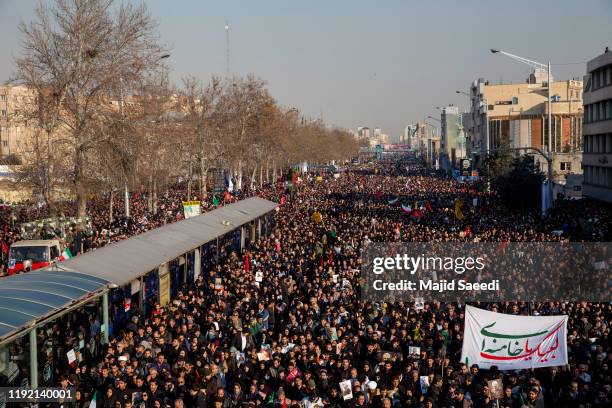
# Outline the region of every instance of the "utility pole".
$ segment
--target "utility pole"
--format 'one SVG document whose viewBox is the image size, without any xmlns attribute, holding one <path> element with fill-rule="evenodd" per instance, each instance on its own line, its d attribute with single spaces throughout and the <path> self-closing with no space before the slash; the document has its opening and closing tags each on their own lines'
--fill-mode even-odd
<svg viewBox="0 0 612 408">
<path fill-rule="evenodd" d="M 226 76 L 229 77 L 230 73 L 230 43 L 229 24 L 227 20 L 226 21 L 225 27 L 226 37 Z"/>
<path fill-rule="evenodd" d="M 124 186 L 124 210 L 126 219 L 130 218 L 130 204 L 129 202 L 130 196 L 129 197 L 128 174 L 124 174 L 125 181 Z M 123 91 L 124 86 L 122 77 L 120 77 L 120 110 L 122 127 L 122 131 L 126 132 L 125 131 L 125 122 L 124 124 L 125 116 L 125 106 L 124 89 Z"/>
<path fill-rule="evenodd" d="M 534 61 L 497 49 L 491 49 L 490 51 L 494 54 L 499 53 L 524 64 L 531 66 L 535 70 L 534 73 L 537 73 L 543 71 L 547 73 L 547 91 L 548 100 L 547 104 L 548 110 L 548 138 L 547 155 L 541 154 L 547 159 L 548 165 L 548 169 L 547 198 L 545 207 L 547 212 L 552 207 L 553 201 L 553 161 L 552 138 L 552 85 L 551 64 L 549 60 L 547 65 L 540 62 Z"/>
</svg>

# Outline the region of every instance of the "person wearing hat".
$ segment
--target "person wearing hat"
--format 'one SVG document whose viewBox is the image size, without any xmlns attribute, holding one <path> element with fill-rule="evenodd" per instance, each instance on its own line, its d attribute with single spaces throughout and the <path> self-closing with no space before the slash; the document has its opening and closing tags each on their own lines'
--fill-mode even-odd
<svg viewBox="0 0 612 408">
<path fill-rule="evenodd" d="M 319 374 L 317 381 L 317 387 L 321 392 L 323 395 L 327 394 L 331 387 L 330 380 L 327 369 L 324 368 L 320 369 Z"/>
</svg>

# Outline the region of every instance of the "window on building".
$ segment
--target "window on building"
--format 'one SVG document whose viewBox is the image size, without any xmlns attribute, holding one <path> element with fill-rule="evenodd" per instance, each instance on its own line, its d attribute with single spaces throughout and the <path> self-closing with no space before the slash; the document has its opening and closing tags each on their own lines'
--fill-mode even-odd
<svg viewBox="0 0 612 408">
<path fill-rule="evenodd" d="M 516 97 L 512 97 L 512 103 L 513 105 L 517 105 L 518 103 L 518 98 Z"/>
<path fill-rule="evenodd" d="M 581 128 L 582 121 L 579 116 L 571 116 L 570 119 L 570 146 L 573 151 L 581 151 L 583 146 L 582 145 L 582 126 Z"/>
<path fill-rule="evenodd" d="M 552 116 L 552 134 L 551 132 L 552 139 L 552 151 L 556 152 L 560 152 L 564 149 L 561 143 L 562 118 L 557 116 Z M 544 122 L 544 131 L 542 136 L 543 140 L 542 145 L 548 150 L 548 122 L 547 118 Z"/>
<path fill-rule="evenodd" d="M 7 115 L 7 111 L 5 110 L 0 110 L 0 116 L 6 117 L 5 116 Z"/>
<path fill-rule="evenodd" d="M 571 162 L 560 162 L 560 170 L 563 171 L 571 171 Z"/>
<path fill-rule="evenodd" d="M 0 95 L 0 101 L 6 101 L 6 95 Z"/>
<path fill-rule="evenodd" d="M 3 140 L 2 143 L 3 147 L 8 147 L 8 142 L 7 140 Z"/>
<path fill-rule="evenodd" d="M 588 123 L 591 122 L 592 118 L 591 117 L 592 112 L 591 105 L 585 105 L 584 110 L 584 123 Z"/>
</svg>

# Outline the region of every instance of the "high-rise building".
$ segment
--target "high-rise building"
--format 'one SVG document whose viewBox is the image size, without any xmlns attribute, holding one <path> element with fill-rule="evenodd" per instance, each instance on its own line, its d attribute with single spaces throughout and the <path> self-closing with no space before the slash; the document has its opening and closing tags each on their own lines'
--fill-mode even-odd
<svg viewBox="0 0 612 408">
<path fill-rule="evenodd" d="M 441 115 L 441 146 L 440 153 L 442 166 L 446 168 L 454 167 L 458 165 L 458 160 L 465 156 L 465 136 L 461 122 L 461 116 L 459 112 L 459 107 L 451 105 L 443 108 Z"/>
<path fill-rule="evenodd" d="M 376 126 L 373 130 L 373 138 L 378 139 L 380 139 L 382 132 L 381 128 L 377 127 Z"/>
<path fill-rule="evenodd" d="M 542 171 L 547 172 L 547 159 L 527 148 L 536 148 L 546 153 L 548 148 L 548 88 L 544 81 L 547 77 L 534 72 L 525 83 L 505 84 L 491 84 L 481 78 L 474 81 L 471 87 L 471 109 L 469 121 L 465 127 L 469 141 L 468 151 L 478 164 L 486 155 L 503 147 L 515 148 L 516 154 L 533 154 Z M 583 81 L 573 80 L 552 82 L 552 139 L 553 173 L 555 182 L 564 181 L 568 173 L 581 174 L 582 144 L 582 119 L 583 113 L 582 90 Z"/>
<path fill-rule="evenodd" d="M 403 137 L 401 141 L 404 145 L 405 144 L 409 145 L 412 150 L 414 146 L 414 141 L 416 130 L 416 125 L 414 124 L 410 124 L 405 127 L 403 133 Z"/>
<path fill-rule="evenodd" d="M 584 171 L 583 194 L 598 199 L 612 202 L 612 54 L 607 47 L 605 52 L 587 63 L 587 74 L 585 78 L 584 97 L 584 144 L 583 161 Z"/>
<path fill-rule="evenodd" d="M 359 127 L 357 128 L 357 132 L 358 134 L 360 139 L 369 140 L 370 138 L 370 129 L 367 127 Z"/>
</svg>

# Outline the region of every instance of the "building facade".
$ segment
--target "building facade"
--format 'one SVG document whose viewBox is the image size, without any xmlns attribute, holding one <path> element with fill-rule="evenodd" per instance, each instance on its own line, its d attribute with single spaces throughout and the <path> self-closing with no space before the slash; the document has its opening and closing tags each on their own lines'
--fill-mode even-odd
<svg viewBox="0 0 612 408">
<path fill-rule="evenodd" d="M 607 51 L 587 63 L 587 74 L 585 78 L 584 99 L 584 146 L 583 159 L 584 173 L 583 194 L 596 199 L 612 202 L 612 52 Z"/>
<path fill-rule="evenodd" d="M 442 109 L 441 118 L 441 132 L 440 161 L 443 167 L 449 169 L 457 166 L 459 160 L 465 156 L 465 134 L 463 128 L 461 115 L 457 106 L 447 106 Z"/>
<path fill-rule="evenodd" d="M 370 140 L 370 129 L 367 127 L 358 127 L 357 130 L 358 135 L 360 139 Z"/>
<path fill-rule="evenodd" d="M 548 149 L 548 93 L 547 84 L 542 81 L 543 76 L 532 74 L 527 82 L 514 84 L 490 84 L 482 78 L 474 81 L 471 87 L 471 108 L 469 122 L 466 127 L 469 139 L 468 148 L 470 154 L 478 164 L 487 154 L 503 147 L 518 149 L 516 154 L 535 153 L 525 148 L 536 148 L 546 153 Z M 553 175 L 556 182 L 564 182 L 568 174 L 582 174 L 581 164 L 582 160 L 582 131 L 583 103 L 582 98 L 583 82 L 575 80 L 552 82 L 552 135 Z M 541 155 L 535 154 L 541 170 L 547 172 L 547 162 Z"/>
<path fill-rule="evenodd" d="M 383 133 L 381 129 L 377 127 L 372 130 L 368 127 L 361 126 L 357 128 L 357 138 L 364 141 L 368 143 L 370 147 L 374 147 L 378 145 L 383 145 L 389 143 L 389 138 L 387 134 Z"/>
<path fill-rule="evenodd" d="M 0 88 L 0 157 L 4 158 L 21 156 L 26 143 L 34 130 L 33 128 L 27 126 L 21 118 L 20 111 L 24 106 L 23 104 L 31 103 L 32 99 L 32 94 L 25 86 L 18 86 L 2 85 Z"/>
</svg>

